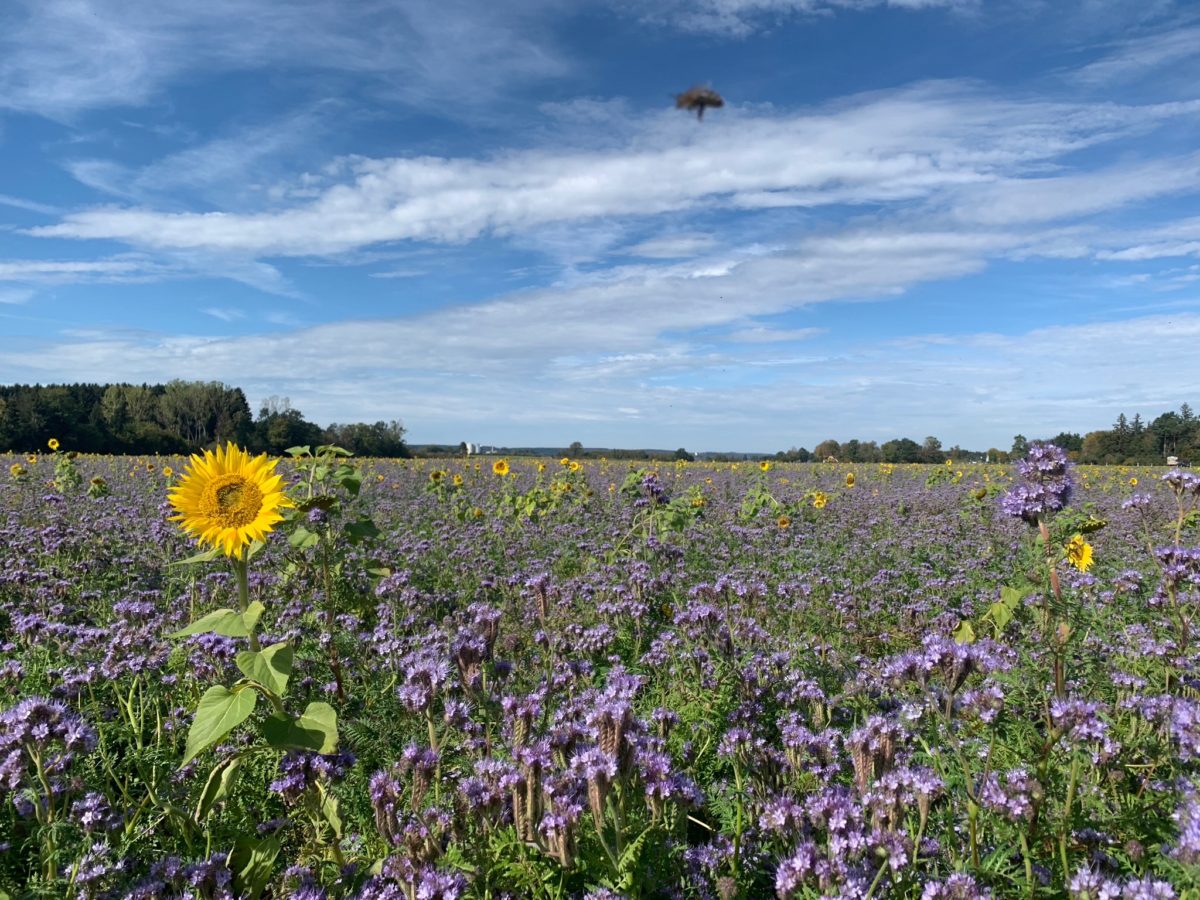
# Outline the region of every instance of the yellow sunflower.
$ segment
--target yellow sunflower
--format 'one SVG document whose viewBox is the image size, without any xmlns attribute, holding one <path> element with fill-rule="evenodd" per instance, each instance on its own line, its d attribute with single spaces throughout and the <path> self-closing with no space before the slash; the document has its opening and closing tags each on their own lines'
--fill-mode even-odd
<svg viewBox="0 0 1200 900">
<path fill-rule="evenodd" d="M 19 463 L 13 463 L 10 467 L 10 473 L 13 478 L 22 478 L 26 473 L 26 468 Z"/>
<path fill-rule="evenodd" d="M 51 451 L 56 451 L 59 449 L 60 445 L 59 441 L 55 438 L 51 438 L 48 442 L 48 446 Z"/>
<path fill-rule="evenodd" d="M 759 467 L 761 471 L 766 472 L 770 471 L 771 466 L 771 462 L 764 460 L 759 463 Z"/>
<path fill-rule="evenodd" d="M 790 527 L 791 523 L 791 519 L 786 515 L 780 515 L 777 520 L 777 526 L 781 529 L 786 529 Z"/>
<path fill-rule="evenodd" d="M 456 473 L 453 477 L 452 482 L 455 487 L 460 487 L 464 484 L 464 480 L 462 475 Z"/>
<path fill-rule="evenodd" d="M 161 471 L 162 475 L 167 478 L 171 478 L 174 474 L 173 468 L 169 466 L 164 466 Z"/>
<path fill-rule="evenodd" d="M 294 505 L 284 492 L 282 475 L 275 473 L 276 461 L 262 454 L 255 458 L 229 441 L 226 447 L 192 456 L 179 482 L 169 493 L 170 503 L 177 513 L 171 518 L 201 543 L 222 549 L 226 555 L 240 559 L 246 546 L 256 540 L 264 540 L 282 518 L 280 509 Z"/>
<path fill-rule="evenodd" d="M 38 460 L 36 454 L 31 453 L 26 455 L 26 459 L 29 464 L 36 464 Z"/>
<path fill-rule="evenodd" d="M 571 472 L 578 472 L 582 468 L 582 464 L 577 461 L 571 460 L 568 465 L 568 470 Z"/>
<path fill-rule="evenodd" d="M 1086 572 L 1093 563 L 1093 548 L 1087 543 L 1082 534 L 1076 533 L 1069 541 L 1066 548 L 1066 555 L 1069 562 L 1080 572 Z"/>
<path fill-rule="evenodd" d="M 816 491 L 813 496 L 813 506 L 818 509 L 822 509 L 827 505 L 828 499 L 828 495 L 820 491 Z"/>
<path fill-rule="evenodd" d="M 855 484 L 855 474 L 852 472 L 848 472 L 845 477 L 845 484 L 847 488 L 853 488 Z"/>
<path fill-rule="evenodd" d="M 492 470 L 495 475 L 502 477 L 508 475 L 510 471 L 510 467 L 507 459 L 498 459 L 492 465 Z"/>
</svg>

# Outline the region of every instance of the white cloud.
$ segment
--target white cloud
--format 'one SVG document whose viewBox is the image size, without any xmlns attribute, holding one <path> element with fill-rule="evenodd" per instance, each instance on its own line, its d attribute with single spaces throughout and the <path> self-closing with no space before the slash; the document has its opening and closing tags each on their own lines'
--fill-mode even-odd
<svg viewBox="0 0 1200 900">
<path fill-rule="evenodd" d="M 94 108 L 142 105 L 157 97 L 166 86 L 190 74 L 264 70 L 355 73 L 388 99 L 424 106 L 451 104 L 477 109 L 495 102 L 512 83 L 562 74 L 569 66 L 546 37 L 546 3 L 494 4 L 464 0 L 408 0 L 345 4 L 320 0 L 209 0 L 201 4 L 179 0 L 16 0 L 0 8 L 0 107 L 64 118 Z M 487 79 L 472 76 L 487 71 Z"/>
<path fill-rule="evenodd" d="M 1200 57 L 1200 27 L 1182 26 L 1152 34 L 1135 37 L 1118 42 L 1113 49 L 1099 59 L 1071 72 L 1070 77 L 1075 81 L 1098 87 L 1149 76 L 1169 67 L 1176 67 L 1182 63 Z"/>
<path fill-rule="evenodd" d="M 1096 237 L 1098 248 L 1095 255 L 1098 259 L 1114 261 L 1144 261 L 1164 258 L 1200 255 L 1200 217 L 1190 217 L 1167 222 L 1151 227 L 1127 229 L 1121 233 Z"/>
<path fill-rule="evenodd" d="M 1083 431 L 1106 426 L 1121 411 L 1153 416 L 1200 391 L 1200 374 L 1192 363 L 1200 331 L 1200 315 L 1193 311 L 1104 322 L 1036 328 L 1017 334 L 932 334 L 878 344 L 850 344 L 840 351 L 776 358 L 750 357 L 761 376 L 747 382 L 745 361 L 713 349 L 657 343 L 564 367 L 535 334 L 526 349 L 538 355 L 540 375 L 531 378 L 529 365 L 487 367 L 471 375 L 455 324 L 437 348 L 417 347 L 417 360 L 390 343 L 432 335 L 448 320 L 344 323 L 290 334 L 216 339 L 102 337 L 0 354 L 0 374 L 17 369 L 31 378 L 53 365 L 53 378 L 153 380 L 172 377 L 236 379 L 252 397 L 285 394 L 310 418 L 322 422 L 404 418 L 414 440 L 476 439 L 500 443 L 570 442 L 770 450 L 815 443 L 825 437 L 874 439 L 935 434 L 945 442 L 980 448 L 1009 445 L 1013 433 L 1045 437 L 1064 429 Z M 703 376 L 693 384 L 672 376 L 689 368 Z M 514 322 L 507 335 L 514 339 L 522 329 Z M 434 357 L 451 370 L 434 369 Z M 304 376 L 280 375 L 285 368 Z"/>
<path fill-rule="evenodd" d="M 346 158 L 331 168 L 314 199 L 283 208 L 251 212 L 170 213 L 144 208 L 103 207 L 72 213 L 56 224 L 28 230 L 41 237 L 119 240 L 139 247 L 267 256 L 338 254 L 392 241 L 456 243 L 491 233 L 573 250 L 582 234 L 590 242 L 577 257 L 587 259 L 621 240 L 620 218 L 731 207 L 812 206 L 920 201 L 990 224 L 1078 216 L 1187 187 L 1197 167 L 1195 158 L 1116 166 L 1099 173 L 1043 174 L 1068 153 L 1147 130 L 1170 119 L 1195 114 L 1200 102 L 1131 106 L 1005 101 L 956 84 L 929 84 L 893 93 L 863 97 L 811 115 L 763 116 L 736 113 L 700 128 L 671 116 L 647 116 L 638 135 L 619 148 L 593 151 L 541 149 L 512 152 L 485 159 L 424 157 L 385 159 Z"/>
<path fill-rule="evenodd" d="M 244 311 L 236 308 L 218 307 L 208 307 L 201 309 L 201 312 L 225 322 L 232 322 L 244 319 L 246 315 Z"/>
<path fill-rule="evenodd" d="M 162 267 L 141 256 L 130 256 L 87 261 L 26 259 L 0 260 L 0 281 L 10 281 L 47 284 L 59 284 L 91 281 L 108 282 L 125 282 L 146 280 L 162 276 L 165 272 Z"/>
<path fill-rule="evenodd" d="M 429 273 L 425 270 L 417 269 L 395 269 L 387 271 L 370 273 L 370 277 L 381 279 L 404 279 L 423 276 Z"/>
<path fill-rule="evenodd" d="M 232 254 L 215 255 L 202 252 L 180 251 L 153 255 L 131 253 L 93 260 L 0 259 L 0 281 L 33 284 L 144 283 L 201 276 L 227 278 L 248 285 L 266 293 L 292 297 L 298 296 L 297 292 L 277 269 L 271 265 Z"/>
<path fill-rule="evenodd" d="M 65 164 L 67 171 L 80 182 L 99 191 L 133 202 L 165 202 L 176 206 L 188 199 L 201 198 L 206 201 L 239 207 L 271 200 L 270 186 L 284 175 L 293 176 L 297 162 L 307 162 L 305 157 L 328 127 L 327 116 L 337 104 L 331 100 L 251 126 L 233 129 L 227 133 L 163 157 L 145 166 L 135 167 L 97 158 L 73 159 Z"/>
<path fill-rule="evenodd" d="M 37 373 L 54 359 L 55 378 L 153 380 L 171 377 L 236 380 L 249 391 L 289 395 L 306 414 L 321 421 L 400 416 L 429 435 L 439 428 L 464 430 L 474 421 L 514 429 L 542 426 L 594 423 L 596 441 L 622 439 L 603 430 L 621 407 L 661 411 L 661 428 L 697 428 L 725 417 L 735 424 L 747 423 L 746 411 L 733 405 L 734 384 L 751 367 L 782 383 L 808 371 L 825 383 L 830 356 L 822 349 L 805 356 L 762 356 L 761 345 L 815 337 L 815 329 L 770 329 L 756 320 L 827 300 L 895 295 L 914 283 L 977 272 L 987 255 L 1013 245 L 1010 234 L 985 238 L 950 232 L 881 234 L 864 231 L 798 242 L 774 252 L 728 250 L 704 261 L 628 267 L 570 287 L 525 291 L 482 303 L 398 318 L 341 322 L 267 334 L 224 338 L 114 336 L 45 348 L 13 348 L 0 353 L 0 380 L 9 372 Z M 856 396 L 864 390 L 857 375 L 847 380 Z M 680 386 L 696 378 L 710 387 L 695 389 Z M 795 391 L 796 403 L 813 391 L 803 385 Z M 745 440 L 766 441 L 751 430 Z M 680 438 L 660 438 L 678 447 Z"/>
<path fill-rule="evenodd" d="M 0 304 L 11 305 L 21 304 L 26 302 L 34 296 L 34 291 L 27 289 L 20 289 L 0 287 Z"/>
<path fill-rule="evenodd" d="M 1182 158 L 1161 160 L 1141 165 L 1124 165 L 1093 172 L 1044 178 L 1010 179 L 983 186 L 964 188 L 955 201 L 955 215 L 963 220 L 991 225 L 1006 225 L 1068 219 L 1114 210 L 1130 204 L 1168 195 L 1188 194 L 1200 191 L 1200 154 Z"/>
<path fill-rule="evenodd" d="M 0 205 L 7 206 L 44 215 L 60 215 L 63 211 L 57 207 L 6 194 L 0 194 Z"/>
<path fill-rule="evenodd" d="M 733 331 L 726 335 L 727 339 L 734 342 L 755 344 L 792 342 L 809 340 L 826 332 L 824 328 L 775 329 L 762 326 L 756 326 Z"/>
<path fill-rule="evenodd" d="M 622 254 L 657 259 L 671 259 L 695 257 L 710 250 L 717 245 L 716 238 L 711 234 L 690 232 L 667 234 L 649 239 L 622 250 Z"/>
<path fill-rule="evenodd" d="M 889 8 L 913 11 L 940 9 L 961 12 L 974 11 L 980 7 L 982 0 L 661 0 L 655 3 L 641 3 L 627 7 L 635 10 L 647 20 L 665 23 L 684 31 L 713 33 L 737 37 L 743 37 L 761 29 L 768 28 L 789 17 L 802 16 L 825 16 L 840 12 Z"/>
</svg>

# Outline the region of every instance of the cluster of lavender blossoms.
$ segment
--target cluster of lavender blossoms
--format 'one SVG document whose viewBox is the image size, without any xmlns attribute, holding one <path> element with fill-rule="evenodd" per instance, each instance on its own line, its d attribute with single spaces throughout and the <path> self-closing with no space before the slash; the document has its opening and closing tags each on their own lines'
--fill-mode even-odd
<svg viewBox="0 0 1200 900">
<path fill-rule="evenodd" d="M 61 777 L 73 763 L 77 754 L 88 754 L 97 743 L 97 734 L 81 717 L 70 710 L 61 702 L 40 697 L 29 697 L 0 714 L 0 794 L 17 793 L 16 806 L 26 814 L 45 809 L 65 788 Z M 45 785 L 49 786 L 51 797 L 43 796 Z"/>
<path fill-rule="evenodd" d="M 1066 453 L 1055 445 L 1047 443 L 1035 443 L 1030 446 L 1027 457 L 1017 463 L 1017 469 L 1022 481 L 1015 484 L 1001 497 L 1000 505 L 1004 513 L 1035 525 L 1039 520 L 1066 507 L 1069 502 L 1074 486 L 1074 481 Z"/>
</svg>

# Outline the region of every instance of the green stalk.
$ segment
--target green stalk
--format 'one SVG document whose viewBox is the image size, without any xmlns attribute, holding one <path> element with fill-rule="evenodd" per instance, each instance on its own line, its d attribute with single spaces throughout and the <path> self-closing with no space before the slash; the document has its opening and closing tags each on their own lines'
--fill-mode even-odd
<svg viewBox="0 0 1200 900">
<path fill-rule="evenodd" d="M 1070 830 L 1072 809 L 1078 781 L 1079 765 L 1079 753 L 1073 753 L 1062 828 L 1060 833 L 1059 846 L 1064 882 L 1070 881 L 1070 872 L 1067 851 L 1067 841 Z"/>
<path fill-rule="evenodd" d="M 735 811 L 735 831 L 733 843 L 733 876 L 736 882 L 740 877 L 740 850 L 743 827 L 743 799 L 742 795 L 743 787 L 741 773 L 736 754 L 734 754 L 734 767 L 735 785 L 737 793 Z"/>
<path fill-rule="evenodd" d="M 1029 897 L 1033 898 L 1035 892 L 1030 851 L 1026 835 L 1022 831 L 1020 838 L 1022 854 Z"/>
<path fill-rule="evenodd" d="M 239 610 L 244 614 L 247 610 L 249 605 L 248 562 L 244 557 L 233 557 L 233 566 L 237 578 Z M 259 652 L 260 648 L 256 630 L 251 628 L 249 636 L 249 649 L 253 652 Z"/>
<path fill-rule="evenodd" d="M 1051 629 L 1051 613 L 1048 597 L 1043 604 L 1044 616 L 1044 631 L 1046 639 L 1051 642 L 1053 653 L 1053 674 L 1055 698 L 1064 698 L 1066 694 L 1065 687 L 1065 660 L 1062 648 Z M 1058 611 L 1062 610 L 1062 600 L 1061 587 L 1050 543 L 1050 535 L 1048 527 L 1043 516 L 1039 515 L 1037 521 L 1044 549 L 1050 586 Z"/>
<path fill-rule="evenodd" d="M 871 899 L 885 872 L 888 866 L 886 858 L 879 868 L 865 896 L 865 900 L 871 900 Z"/>
<path fill-rule="evenodd" d="M 330 665 L 334 676 L 337 696 L 340 703 L 345 703 L 345 695 L 342 669 L 336 645 L 334 593 L 329 561 L 328 528 L 326 527 L 320 541 L 321 553 L 321 568 L 325 592 L 326 613 L 325 618 L 325 626 L 330 635 L 329 648 Z"/>
<path fill-rule="evenodd" d="M 38 798 L 34 797 L 35 816 L 41 825 L 40 834 L 43 843 L 44 865 L 44 876 L 48 884 L 54 880 L 55 868 L 54 860 L 56 853 L 53 824 L 54 820 L 54 802 L 52 789 L 40 753 L 30 744 L 28 750 L 33 760 L 37 777 L 45 793 L 46 803 L 44 818 Z"/>
<path fill-rule="evenodd" d="M 440 803 L 441 760 L 439 743 L 436 729 L 431 710 L 427 708 L 425 712 L 427 726 L 428 738 L 431 750 L 438 755 L 438 760 L 435 767 L 434 779 L 433 783 L 435 802 Z"/>
</svg>

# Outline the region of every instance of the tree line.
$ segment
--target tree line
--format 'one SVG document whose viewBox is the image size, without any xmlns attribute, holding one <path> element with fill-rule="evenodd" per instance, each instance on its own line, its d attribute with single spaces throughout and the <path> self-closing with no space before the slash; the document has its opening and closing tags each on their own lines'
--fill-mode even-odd
<svg viewBox="0 0 1200 900">
<path fill-rule="evenodd" d="M 1109 429 L 1089 432 L 1084 435 L 1064 433 L 1054 440 L 1080 462 L 1103 464 L 1163 464 L 1169 456 L 1193 462 L 1200 460 L 1200 419 L 1195 414 L 1189 404 L 1183 403 L 1178 411 L 1163 412 L 1147 424 L 1138 413 L 1129 419 L 1123 412 Z"/>
<path fill-rule="evenodd" d="M 1086 464 L 1163 465 L 1169 456 L 1185 461 L 1200 461 L 1200 420 L 1185 402 L 1177 412 L 1164 412 L 1147 424 L 1138 413 L 1129 419 L 1123 412 L 1110 429 L 1089 432 L 1084 435 L 1068 432 L 1038 439 L 1063 447 L 1074 461 Z M 835 459 L 841 462 L 876 463 L 940 463 L 945 460 L 1007 462 L 1024 457 L 1032 440 L 1018 433 L 1009 449 L 966 450 L 956 445 L 945 450 L 937 437 L 929 436 L 920 444 L 909 438 L 892 439 L 881 445 L 874 441 L 850 440 L 842 443 L 832 439 L 823 441 L 810 451 L 802 446 L 775 453 L 776 460 L 802 462 Z"/>
<path fill-rule="evenodd" d="M 408 457 L 403 427 L 399 421 L 329 425 L 326 429 L 309 421 L 285 398 L 271 397 L 262 402 L 255 417 L 242 389 L 215 382 L 174 380 L 164 384 L 88 384 L 0 386 L 0 450 L 19 452 L 44 451 L 50 439 L 56 439 L 64 449 L 90 453 L 113 454 L 186 454 L 230 440 L 253 451 L 280 454 L 290 446 L 336 444 L 360 456 Z"/>
</svg>

